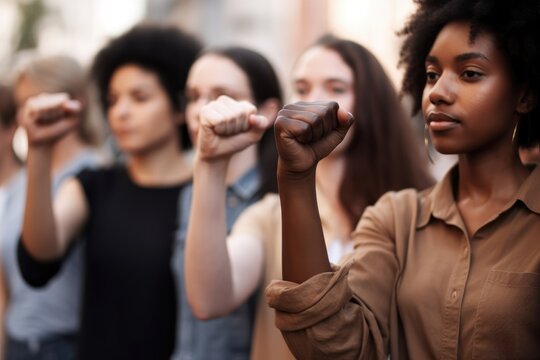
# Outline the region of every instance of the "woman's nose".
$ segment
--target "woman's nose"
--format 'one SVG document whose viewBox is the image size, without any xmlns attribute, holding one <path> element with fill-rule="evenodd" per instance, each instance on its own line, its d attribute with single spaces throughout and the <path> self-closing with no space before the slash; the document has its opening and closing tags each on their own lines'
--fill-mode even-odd
<svg viewBox="0 0 540 360">
<path fill-rule="evenodd" d="M 452 75 L 446 75 L 443 73 L 431 88 L 429 91 L 429 99 L 431 103 L 435 105 L 446 104 L 451 104 L 455 99 L 455 92 L 454 90 L 455 86 L 454 81 Z"/>
</svg>

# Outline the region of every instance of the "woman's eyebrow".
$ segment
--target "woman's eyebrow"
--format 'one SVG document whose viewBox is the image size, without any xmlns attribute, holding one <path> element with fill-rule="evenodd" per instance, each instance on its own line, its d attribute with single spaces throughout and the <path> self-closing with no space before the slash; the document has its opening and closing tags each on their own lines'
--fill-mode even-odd
<svg viewBox="0 0 540 360">
<path fill-rule="evenodd" d="M 471 52 L 467 53 L 461 54 L 455 57 L 455 62 L 462 62 L 470 60 L 479 59 L 484 60 L 489 62 L 489 59 L 484 54 L 477 52 Z"/>
<path fill-rule="evenodd" d="M 432 55 L 428 55 L 426 58 L 425 63 L 428 64 L 439 64 L 439 62 L 438 58 Z"/>
<path fill-rule="evenodd" d="M 484 60 L 489 62 L 489 61 L 488 57 L 481 53 L 477 52 L 467 52 L 469 53 L 464 53 L 456 56 L 453 60 L 457 63 L 464 62 L 470 60 L 479 59 Z M 425 63 L 428 64 L 439 64 L 439 62 L 438 58 L 432 55 L 427 55 Z"/>
</svg>

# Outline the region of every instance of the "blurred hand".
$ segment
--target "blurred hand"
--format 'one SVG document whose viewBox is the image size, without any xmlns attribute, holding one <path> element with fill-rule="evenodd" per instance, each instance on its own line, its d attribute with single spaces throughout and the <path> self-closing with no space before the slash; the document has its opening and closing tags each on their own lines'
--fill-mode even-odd
<svg viewBox="0 0 540 360">
<path fill-rule="evenodd" d="M 70 99 L 68 95 L 64 93 L 49 94 L 44 93 L 27 100 L 25 104 L 19 111 L 18 120 L 20 124 L 26 129 L 28 136 L 29 146 L 53 145 L 55 143 L 77 126 L 81 105 L 79 101 Z"/>
<path fill-rule="evenodd" d="M 318 162 L 332 152 L 344 138 L 353 121 L 353 115 L 341 109 L 338 104 L 332 101 L 318 101 L 314 102 L 300 102 L 286 105 L 279 113 L 275 125 L 276 144 L 279 154 L 279 172 L 300 173 L 312 170 Z"/>
<path fill-rule="evenodd" d="M 255 114 L 257 110 L 255 106 L 246 101 L 238 101 L 226 96 L 220 96 L 218 99 L 209 103 L 202 108 L 199 116 L 200 120 L 197 145 L 197 149 L 199 157 L 206 160 L 229 156 L 242 150 L 259 141 L 267 128 L 271 126 L 272 122 L 264 116 Z"/>
</svg>

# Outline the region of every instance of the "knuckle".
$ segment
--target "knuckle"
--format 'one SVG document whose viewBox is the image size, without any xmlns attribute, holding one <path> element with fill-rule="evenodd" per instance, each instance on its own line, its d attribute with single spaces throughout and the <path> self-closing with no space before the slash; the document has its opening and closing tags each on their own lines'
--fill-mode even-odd
<svg viewBox="0 0 540 360">
<path fill-rule="evenodd" d="M 277 130 L 281 131 L 286 125 L 289 119 L 284 116 L 278 115 L 274 123 L 274 128 Z"/>
<path fill-rule="evenodd" d="M 243 99 L 240 103 L 246 111 L 255 111 L 256 109 L 255 105 L 248 101 L 244 100 Z"/>
<path fill-rule="evenodd" d="M 299 102 L 287 104 L 279 111 L 289 110 L 293 110 L 296 109 L 298 105 L 302 103 L 301 101 Z"/>
<path fill-rule="evenodd" d="M 317 123 L 320 119 L 321 121 L 321 114 L 317 113 L 314 113 L 312 112 L 306 115 L 306 120 L 310 122 L 312 124 Z"/>
<path fill-rule="evenodd" d="M 335 101 L 328 101 L 327 106 L 326 106 L 328 111 L 337 111 L 337 110 L 339 107 L 338 103 Z"/>
</svg>

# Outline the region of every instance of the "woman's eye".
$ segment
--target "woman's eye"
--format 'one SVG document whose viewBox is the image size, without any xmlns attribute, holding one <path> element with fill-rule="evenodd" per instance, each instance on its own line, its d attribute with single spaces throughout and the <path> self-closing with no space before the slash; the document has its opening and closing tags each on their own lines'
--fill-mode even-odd
<svg viewBox="0 0 540 360">
<path fill-rule="evenodd" d="M 187 103 L 196 102 L 198 98 L 199 97 L 195 94 L 191 92 L 189 92 L 185 94 L 186 101 Z"/>
<path fill-rule="evenodd" d="M 235 100 L 237 99 L 235 95 L 234 95 L 230 92 L 222 90 L 215 90 L 217 91 L 212 91 L 208 97 L 209 102 L 210 101 L 214 101 L 216 100 L 221 96 L 226 96 L 231 98 Z"/>
<path fill-rule="evenodd" d="M 211 100 L 216 100 L 221 96 L 226 96 L 230 97 L 234 99 L 234 97 L 229 94 L 225 92 L 217 92 L 212 94 Z"/>
<path fill-rule="evenodd" d="M 135 94 L 134 97 L 133 97 L 136 102 L 144 102 L 148 100 L 149 98 L 149 96 L 145 94 Z"/>
<path fill-rule="evenodd" d="M 294 89 L 295 93 L 299 95 L 304 95 L 308 94 L 308 92 L 307 88 L 302 87 L 298 87 Z"/>
<path fill-rule="evenodd" d="M 439 76 L 440 75 L 436 72 L 432 71 L 427 71 L 426 74 L 426 78 L 427 82 L 433 82 L 438 80 Z"/>
<path fill-rule="evenodd" d="M 334 87 L 331 89 L 333 93 L 338 94 L 344 94 L 346 91 L 346 89 L 341 87 Z"/>
<path fill-rule="evenodd" d="M 476 79 L 482 76 L 483 74 L 477 71 L 471 70 L 467 70 L 463 72 L 462 76 L 466 79 Z"/>
<path fill-rule="evenodd" d="M 118 99 L 114 96 L 109 95 L 108 97 L 107 95 L 106 103 L 107 107 L 111 107 L 114 106 L 117 100 Z"/>
</svg>

